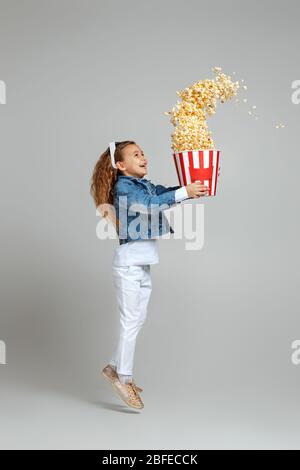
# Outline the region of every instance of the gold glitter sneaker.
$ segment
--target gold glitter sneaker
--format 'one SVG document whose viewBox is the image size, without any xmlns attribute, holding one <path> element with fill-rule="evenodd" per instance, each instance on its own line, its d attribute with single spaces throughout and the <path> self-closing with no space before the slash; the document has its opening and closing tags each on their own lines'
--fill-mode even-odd
<svg viewBox="0 0 300 470">
<path fill-rule="evenodd" d="M 144 408 L 144 405 L 136 388 L 134 383 L 131 382 L 122 384 L 119 380 L 114 380 L 116 381 L 112 382 L 112 386 L 116 392 L 117 392 L 120 397 L 128 406 L 136 409 L 140 409 Z"/>
<path fill-rule="evenodd" d="M 109 364 L 102 369 L 102 374 L 111 384 L 113 383 L 117 380 L 119 380 L 119 378 L 117 373 Z M 133 386 L 134 386 L 139 393 L 143 391 L 144 390 L 140 387 L 136 385 L 134 381 L 132 381 Z"/>
</svg>

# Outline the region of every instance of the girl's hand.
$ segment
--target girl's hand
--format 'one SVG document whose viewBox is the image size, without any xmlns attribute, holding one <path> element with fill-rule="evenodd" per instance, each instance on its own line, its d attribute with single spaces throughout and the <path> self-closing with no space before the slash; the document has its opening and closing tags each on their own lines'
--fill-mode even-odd
<svg viewBox="0 0 300 470">
<path fill-rule="evenodd" d="M 197 198 L 201 196 L 205 196 L 208 193 L 209 189 L 206 185 L 203 184 L 199 181 L 195 181 L 195 182 L 185 186 L 188 193 L 189 198 Z"/>
</svg>

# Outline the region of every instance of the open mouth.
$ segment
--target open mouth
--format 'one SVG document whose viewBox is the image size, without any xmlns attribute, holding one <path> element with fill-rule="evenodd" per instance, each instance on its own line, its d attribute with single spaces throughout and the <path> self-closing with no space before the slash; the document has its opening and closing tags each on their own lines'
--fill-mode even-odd
<svg viewBox="0 0 300 470">
<path fill-rule="evenodd" d="M 145 168 L 147 167 L 147 164 L 144 164 L 140 165 L 140 167 Z"/>
</svg>

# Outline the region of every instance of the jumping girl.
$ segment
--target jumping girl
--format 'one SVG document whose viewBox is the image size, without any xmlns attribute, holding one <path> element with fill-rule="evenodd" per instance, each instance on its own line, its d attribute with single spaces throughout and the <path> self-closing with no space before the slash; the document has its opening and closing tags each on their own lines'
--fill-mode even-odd
<svg viewBox="0 0 300 470">
<path fill-rule="evenodd" d="M 155 185 L 149 180 L 144 178 L 147 173 L 148 161 L 141 147 L 133 141 L 111 142 L 96 164 L 91 179 L 91 193 L 96 206 L 102 215 L 112 221 L 116 229 L 119 239 L 119 245 L 115 250 L 112 265 L 114 285 L 120 317 L 120 330 L 118 342 L 109 362 L 102 371 L 103 375 L 126 404 L 131 407 L 140 409 L 145 407 L 139 394 L 144 390 L 137 386 L 133 378 L 133 370 L 136 338 L 147 317 L 147 308 L 152 289 L 150 265 L 159 263 L 156 237 L 169 232 L 174 233 L 163 211 L 177 203 L 190 198 L 197 198 L 207 194 L 208 188 L 200 182 L 195 182 L 186 186 L 179 186 L 167 187 L 160 185 Z M 134 209 L 134 205 L 138 205 L 138 210 Z M 136 224 L 138 212 L 139 218 Z"/>
</svg>

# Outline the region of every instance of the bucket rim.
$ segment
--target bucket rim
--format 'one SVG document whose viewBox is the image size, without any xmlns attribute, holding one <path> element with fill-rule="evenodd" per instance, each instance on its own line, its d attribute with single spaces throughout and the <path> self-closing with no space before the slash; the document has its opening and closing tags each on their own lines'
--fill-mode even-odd
<svg viewBox="0 0 300 470">
<path fill-rule="evenodd" d="M 191 152 L 207 151 L 216 151 L 221 152 L 221 150 L 219 149 L 195 149 L 191 150 L 186 150 L 175 152 L 173 152 L 173 155 L 186 152 L 190 152 L 193 151 Z"/>
</svg>

